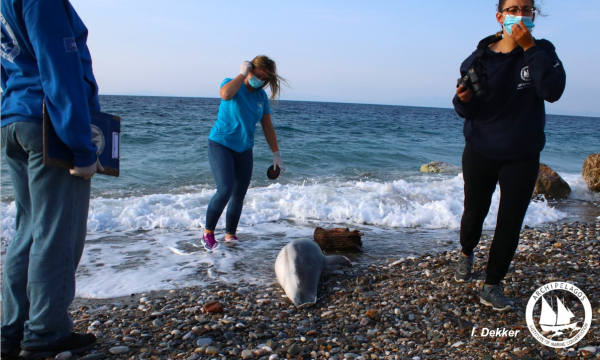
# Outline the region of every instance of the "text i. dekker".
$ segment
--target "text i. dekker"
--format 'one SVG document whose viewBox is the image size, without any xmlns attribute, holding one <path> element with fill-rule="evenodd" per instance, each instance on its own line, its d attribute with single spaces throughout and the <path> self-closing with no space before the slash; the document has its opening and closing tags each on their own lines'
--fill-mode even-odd
<svg viewBox="0 0 600 360">
<path fill-rule="evenodd" d="M 489 329 L 484 327 L 485 328 L 481 328 L 481 333 L 476 335 L 475 330 L 477 329 L 473 328 L 471 336 L 473 337 L 477 336 L 486 337 L 513 337 L 517 335 L 520 331 L 521 330 L 508 330 L 504 328 Z"/>
</svg>

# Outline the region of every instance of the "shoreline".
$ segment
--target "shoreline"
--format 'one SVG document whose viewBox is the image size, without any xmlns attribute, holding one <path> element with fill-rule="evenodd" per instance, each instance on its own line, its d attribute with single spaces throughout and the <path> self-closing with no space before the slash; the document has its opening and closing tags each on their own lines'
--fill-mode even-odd
<svg viewBox="0 0 600 360">
<path fill-rule="evenodd" d="M 274 279 L 268 287 L 245 283 L 216 285 L 150 292 L 112 299 L 75 299 L 70 309 L 76 331 L 96 333 L 99 343 L 84 359 L 270 359 L 282 358 L 317 359 L 434 359 L 527 359 L 600 358 L 600 287 L 596 284 L 600 276 L 600 219 L 590 223 L 552 223 L 542 227 L 525 227 L 521 233 L 519 247 L 503 286 L 507 296 L 515 300 L 516 310 L 500 313 L 480 304 L 478 293 L 483 279 L 490 239 L 485 234 L 476 251 L 473 282 L 457 284 L 452 278 L 458 249 L 402 259 L 393 256 L 348 269 L 333 269 L 324 273 L 319 284 L 319 298 L 315 306 L 296 310 Z M 591 303 L 593 321 L 587 335 L 572 349 L 556 349 L 540 344 L 528 330 L 524 314 L 529 298 L 536 288 L 553 281 L 562 281 L 574 284 L 584 291 Z M 204 313 L 203 305 L 218 300 L 224 309 L 222 313 Z M 499 336 L 490 337 L 490 331 L 500 330 Z"/>
</svg>

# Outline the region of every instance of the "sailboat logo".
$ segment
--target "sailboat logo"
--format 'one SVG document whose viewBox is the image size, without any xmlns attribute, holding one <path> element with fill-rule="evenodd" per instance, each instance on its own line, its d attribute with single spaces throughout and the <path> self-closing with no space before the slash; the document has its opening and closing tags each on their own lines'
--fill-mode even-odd
<svg viewBox="0 0 600 360">
<path fill-rule="evenodd" d="M 548 303 L 544 297 L 542 297 L 542 306 L 539 324 L 541 328 L 544 332 L 552 332 L 551 338 L 557 337 L 564 334 L 563 330 L 570 330 L 572 332 L 581 328 L 577 326 L 578 322 L 571 322 L 571 319 L 576 316 L 567 308 L 561 300 L 557 297 L 557 312 L 554 312 L 552 306 Z"/>
<path fill-rule="evenodd" d="M 556 348 L 562 348 L 574 345 L 578 342 L 585 336 L 591 325 L 592 315 L 591 305 L 588 298 L 579 288 L 572 284 L 564 282 L 555 282 L 543 286 L 536 290 L 529 300 L 526 311 L 526 318 L 529 329 L 533 337 L 541 343 L 548 346 Z M 573 298 L 572 294 L 577 298 L 568 304 L 577 306 L 577 300 L 581 303 L 585 315 L 583 318 L 576 316 L 566 304 L 566 298 L 569 297 Z M 539 302 L 541 309 L 539 315 L 539 319 L 534 319 L 534 310 Z M 550 302 L 546 299 L 549 294 Z M 576 311 L 577 314 L 582 311 Z"/>
</svg>

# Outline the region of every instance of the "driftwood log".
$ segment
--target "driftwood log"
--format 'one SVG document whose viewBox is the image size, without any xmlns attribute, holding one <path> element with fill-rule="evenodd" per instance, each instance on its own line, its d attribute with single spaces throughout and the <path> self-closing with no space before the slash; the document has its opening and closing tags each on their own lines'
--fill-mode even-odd
<svg viewBox="0 0 600 360">
<path fill-rule="evenodd" d="M 334 250 L 357 251 L 363 251 L 361 237 L 363 234 L 356 230 L 351 231 L 347 228 L 342 228 L 324 229 L 320 227 L 316 227 L 314 234 L 314 241 L 320 246 L 322 250 Z"/>
</svg>

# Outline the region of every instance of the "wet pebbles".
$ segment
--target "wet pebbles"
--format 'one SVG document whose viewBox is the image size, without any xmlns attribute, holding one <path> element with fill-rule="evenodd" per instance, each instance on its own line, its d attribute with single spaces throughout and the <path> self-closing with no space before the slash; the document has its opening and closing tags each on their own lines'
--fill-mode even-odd
<svg viewBox="0 0 600 360">
<path fill-rule="evenodd" d="M 520 245 L 504 285 L 505 293 L 517 303 L 513 312 L 498 313 L 480 304 L 478 294 L 483 278 L 490 241 L 485 235 L 476 253 L 474 282 L 459 284 L 453 281 L 453 271 L 458 251 L 427 254 L 412 258 L 397 258 L 358 267 L 327 272 L 320 283 L 320 298 L 315 307 L 296 309 L 285 297 L 277 283 L 263 284 L 244 283 L 155 292 L 116 299 L 94 300 L 76 299 L 71 312 L 77 332 L 93 332 L 98 338 L 98 344 L 84 359 L 309 359 L 564 359 L 577 358 L 600 359 L 600 223 L 577 223 L 553 224 L 539 228 L 526 228 L 522 231 Z M 541 345 L 529 334 L 524 314 L 528 299 L 536 288 L 552 281 L 572 282 L 587 294 L 592 306 L 593 316 L 592 326 L 585 337 L 572 348 L 556 349 Z M 470 336 L 484 328 L 520 330 L 520 336 L 487 337 Z"/>
</svg>

